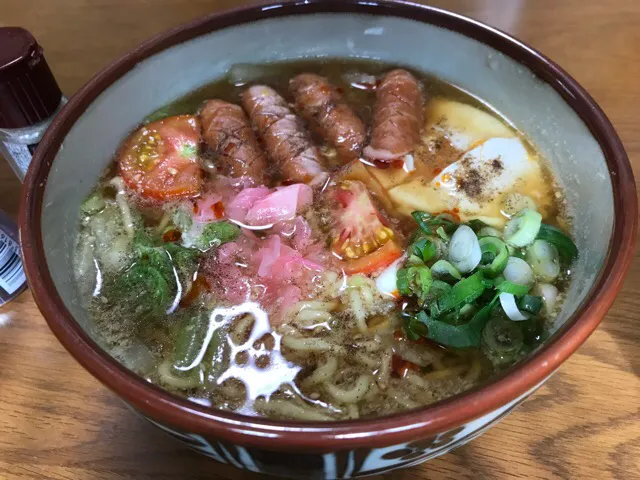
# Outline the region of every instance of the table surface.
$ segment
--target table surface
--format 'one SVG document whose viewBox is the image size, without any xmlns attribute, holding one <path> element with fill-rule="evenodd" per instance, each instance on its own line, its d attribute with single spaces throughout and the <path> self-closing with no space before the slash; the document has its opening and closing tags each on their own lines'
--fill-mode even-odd
<svg viewBox="0 0 640 480">
<path fill-rule="evenodd" d="M 182 447 L 133 414 L 117 398 L 77 364 L 52 335 L 28 291 L 4 311 L 12 320 L 0 330 L 0 479 L 192 479 L 261 478 L 212 462 Z M 624 479 L 640 478 L 640 296 L 640 263 L 636 261 L 620 295 L 599 329 L 571 359 L 536 394 L 501 423 L 466 446 L 414 468 L 378 478 L 413 479 Z M 587 88 L 607 113 L 623 139 L 637 176 L 640 168 L 640 0 L 441 0 L 431 2 L 503 29 L 550 56 Z M 209 12 L 243 2 L 204 0 L 0 0 L 0 25 L 21 25 L 31 30 L 45 48 L 47 59 L 65 92 L 72 94 L 105 64 L 156 33 Z M 16 216 L 21 187 L 4 161 L 0 163 L 0 208 Z"/>
</svg>

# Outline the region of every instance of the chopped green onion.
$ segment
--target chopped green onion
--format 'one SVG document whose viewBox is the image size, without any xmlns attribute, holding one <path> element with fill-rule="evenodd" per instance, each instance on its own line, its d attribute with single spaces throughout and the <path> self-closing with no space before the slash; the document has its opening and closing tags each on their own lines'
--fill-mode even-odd
<svg viewBox="0 0 640 480">
<path fill-rule="evenodd" d="M 494 237 L 501 238 L 503 233 L 493 227 L 487 226 L 481 229 L 477 232 L 477 236 L 480 238 L 489 236 Z"/>
<path fill-rule="evenodd" d="M 449 262 L 445 260 L 438 260 L 431 268 L 432 276 L 436 278 L 444 281 L 448 283 L 452 283 L 457 281 L 461 279 L 462 277 L 461 273 Z"/>
<path fill-rule="evenodd" d="M 449 241 L 450 239 L 444 228 L 445 227 L 439 226 L 436 231 L 437 235 L 445 241 Z"/>
<path fill-rule="evenodd" d="M 540 296 L 542 298 L 543 302 L 544 313 L 547 315 L 551 314 L 555 310 L 557 303 L 558 295 L 559 293 L 557 288 L 553 285 L 545 283 L 539 283 L 532 289 L 531 293 L 536 296 Z"/>
<path fill-rule="evenodd" d="M 100 192 L 96 191 L 89 196 L 81 205 L 81 209 L 84 214 L 89 215 L 94 215 L 105 209 L 106 203 Z"/>
<path fill-rule="evenodd" d="M 459 308 L 465 304 L 475 301 L 484 291 L 486 287 L 482 280 L 482 276 L 479 271 L 474 274 L 461 280 L 452 287 L 451 291 L 443 295 L 436 301 L 432 302 L 430 306 L 431 315 L 437 317 L 452 310 Z"/>
<path fill-rule="evenodd" d="M 495 286 L 496 290 L 501 293 L 506 293 L 518 296 L 524 295 L 528 293 L 531 287 L 515 283 L 506 280 Z"/>
<path fill-rule="evenodd" d="M 488 227 L 488 225 L 484 222 L 480 220 L 476 219 L 473 219 L 469 221 L 468 220 L 467 225 L 476 233 L 477 233 L 483 229 Z"/>
<path fill-rule="evenodd" d="M 406 333 L 408 338 L 412 340 L 418 340 L 423 337 L 428 337 L 428 330 L 427 325 L 420 320 L 419 316 L 410 316 L 404 324 L 404 329 Z"/>
<path fill-rule="evenodd" d="M 574 242 L 567 235 L 557 228 L 547 224 L 542 224 L 536 238 L 545 240 L 556 247 L 562 260 L 568 265 L 578 257 L 578 250 Z"/>
<path fill-rule="evenodd" d="M 422 238 L 417 241 L 411 245 L 410 249 L 410 253 L 420 258 L 425 263 L 429 261 L 436 256 L 436 246 L 432 240 L 428 238 Z"/>
<path fill-rule="evenodd" d="M 560 273 L 560 265 L 558 249 L 552 244 L 545 240 L 537 239 L 527 248 L 526 260 L 531 267 L 536 278 L 545 282 L 550 282 L 556 279 Z"/>
<path fill-rule="evenodd" d="M 482 341 L 486 349 L 488 349 L 490 354 L 500 356 L 502 361 L 509 361 L 514 360 L 523 347 L 523 336 L 521 327 L 515 323 L 500 317 L 494 317 L 487 322 L 482 335 Z"/>
<path fill-rule="evenodd" d="M 542 217 L 540 213 L 529 209 L 525 209 L 520 212 L 507 223 L 504 230 L 504 238 L 507 243 L 517 247 L 524 247 L 532 243 L 536 238 L 540 229 Z"/>
<path fill-rule="evenodd" d="M 531 268 L 527 262 L 519 258 L 513 256 L 508 258 L 507 264 L 502 273 L 506 279 L 511 282 L 523 285 L 532 285 L 534 282 L 534 275 Z"/>
<path fill-rule="evenodd" d="M 406 297 L 414 295 L 423 300 L 426 298 L 432 283 L 432 279 L 430 269 L 424 265 L 419 265 L 398 270 L 396 282 L 399 294 Z"/>
<path fill-rule="evenodd" d="M 425 325 L 428 331 L 426 337 L 438 343 L 447 347 L 458 348 L 463 348 L 476 347 L 480 345 L 482 333 L 485 326 L 495 305 L 495 301 L 492 301 L 476 313 L 469 322 L 459 325 L 455 325 L 429 317 L 423 310 L 417 316 L 417 320 Z"/>
<path fill-rule="evenodd" d="M 500 293 L 499 296 L 500 303 L 505 314 L 513 321 L 523 321 L 529 319 L 529 315 L 520 311 L 516 303 L 515 296 L 510 293 Z"/>
<path fill-rule="evenodd" d="M 480 246 L 476 235 L 471 228 L 465 225 L 461 225 L 454 233 L 449 244 L 449 260 L 454 267 L 463 273 L 468 273 L 475 269 L 480 262 L 482 255 Z"/>
<path fill-rule="evenodd" d="M 435 234 L 438 228 L 442 227 L 445 233 L 451 233 L 456 229 L 458 224 L 451 220 L 450 216 L 443 214 L 434 216 L 426 212 L 420 211 L 415 211 L 411 214 L 423 232 L 429 235 Z"/>
<path fill-rule="evenodd" d="M 495 277 L 504 271 L 507 265 L 509 257 L 509 254 L 506 243 L 498 238 L 491 236 L 488 236 L 480 238 L 479 243 L 482 255 L 481 260 L 482 270 L 484 274 L 490 277 Z"/>
<path fill-rule="evenodd" d="M 518 308 L 522 311 L 525 311 L 533 315 L 537 315 L 541 310 L 543 306 L 543 300 L 541 296 L 536 296 L 525 294 L 517 301 Z"/>
</svg>

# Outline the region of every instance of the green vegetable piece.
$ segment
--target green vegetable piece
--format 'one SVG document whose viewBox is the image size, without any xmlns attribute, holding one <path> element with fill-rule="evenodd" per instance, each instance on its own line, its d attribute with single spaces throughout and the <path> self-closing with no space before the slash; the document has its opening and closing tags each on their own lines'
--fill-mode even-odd
<svg viewBox="0 0 640 480">
<path fill-rule="evenodd" d="M 144 319 L 164 315 L 171 302 L 171 290 L 169 284 L 160 271 L 146 263 L 135 263 L 123 276 L 119 277 L 111 291 L 112 296 L 117 298 L 118 302 L 132 309 L 129 313 L 137 319 Z"/>
<path fill-rule="evenodd" d="M 453 233 L 458 225 L 456 222 L 452 221 L 450 215 L 442 214 L 434 216 L 426 212 L 420 211 L 412 211 L 412 216 L 424 233 L 431 235 L 435 234 L 438 228 L 442 227 L 444 232 L 448 234 Z"/>
<path fill-rule="evenodd" d="M 479 346 L 481 342 L 482 332 L 488 320 L 495 305 L 495 300 L 478 311 L 468 323 L 457 325 L 431 318 L 422 310 L 417 316 L 417 320 L 426 326 L 427 330 L 426 337 L 446 347 L 459 348 L 466 348 Z"/>
<path fill-rule="evenodd" d="M 420 258 L 425 263 L 429 261 L 436 256 L 437 251 L 436 246 L 432 240 L 428 238 L 423 237 L 411 245 L 410 249 L 410 253 Z"/>
<path fill-rule="evenodd" d="M 454 283 L 462 278 L 461 273 L 449 262 L 445 260 L 439 260 L 431 266 L 431 273 L 434 278 L 441 280 L 448 283 Z"/>
<path fill-rule="evenodd" d="M 542 239 L 537 239 L 527 248 L 526 257 L 526 261 L 531 267 L 536 278 L 544 282 L 552 282 L 560 275 L 560 258 L 558 249 L 551 243 Z"/>
<path fill-rule="evenodd" d="M 396 281 L 398 290 L 401 296 L 409 297 L 414 295 L 423 301 L 428 293 L 432 283 L 431 271 L 424 265 L 420 265 L 401 269 L 398 271 Z"/>
<path fill-rule="evenodd" d="M 526 285 L 518 284 L 505 280 L 495 286 L 496 290 L 500 293 L 508 293 L 516 296 L 520 296 L 524 295 L 528 293 L 531 287 Z"/>
<path fill-rule="evenodd" d="M 188 316 L 180 325 L 175 344 L 172 364 L 174 369 L 184 373 L 196 367 L 200 364 L 194 364 L 202 352 L 202 349 L 208 347 L 204 345 L 209 327 L 209 312 L 197 312 Z"/>
<path fill-rule="evenodd" d="M 578 256 L 579 252 L 577 247 L 570 237 L 557 228 L 547 224 L 542 224 L 538 232 L 537 237 L 539 239 L 545 240 L 556 247 L 563 262 L 567 265 L 571 264 Z"/>
<path fill-rule="evenodd" d="M 488 351 L 490 357 L 498 357 L 500 363 L 505 363 L 515 359 L 523 346 L 523 334 L 518 322 L 513 322 L 501 317 L 493 317 L 487 323 L 482 333 L 482 341 L 484 346 Z"/>
<path fill-rule="evenodd" d="M 484 222 L 480 220 L 476 219 L 473 219 L 466 223 L 476 234 L 484 228 L 490 227 Z"/>
<path fill-rule="evenodd" d="M 197 247 L 204 251 L 234 240 L 240 235 L 240 228 L 236 225 L 230 222 L 224 221 L 208 223 L 204 228 Z"/>
<path fill-rule="evenodd" d="M 448 242 L 450 239 L 449 235 L 446 232 L 443 226 L 439 226 L 436 231 L 437 235 L 445 241 Z"/>
<path fill-rule="evenodd" d="M 517 305 L 519 310 L 527 312 L 531 314 L 536 315 L 540 312 L 543 306 L 543 301 L 542 297 L 525 294 L 517 300 Z"/>
<path fill-rule="evenodd" d="M 527 209 L 523 209 L 506 224 L 504 231 L 504 238 L 507 243 L 516 247 L 524 247 L 532 243 L 536 238 L 541 227 L 542 215 L 534 210 Z"/>
<path fill-rule="evenodd" d="M 436 301 L 431 303 L 430 310 L 432 316 L 436 318 L 443 314 L 459 308 L 468 303 L 471 303 L 482 295 L 486 288 L 481 272 L 477 272 L 474 274 L 461 280 L 455 284 L 449 292 L 443 295 Z"/>
<path fill-rule="evenodd" d="M 98 213 L 104 209 L 107 204 L 102 196 L 100 191 L 96 191 L 87 198 L 84 201 L 81 205 L 81 209 L 83 213 L 90 216 Z"/>
<path fill-rule="evenodd" d="M 477 232 L 478 239 L 479 238 L 490 236 L 500 238 L 502 237 L 502 232 L 492 227 L 485 227 L 481 229 Z"/>
<path fill-rule="evenodd" d="M 420 321 L 417 316 L 409 316 L 404 324 L 404 329 L 406 334 L 408 338 L 414 341 L 424 337 L 426 338 L 428 334 L 428 329 L 426 324 Z"/>
<path fill-rule="evenodd" d="M 479 244 L 482 252 L 481 265 L 481 269 L 486 276 L 493 278 L 502 273 L 507 265 L 509 255 L 509 251 L 505 242 L 496 237 L 490 236 L 479 238 Z"/>
</svg>

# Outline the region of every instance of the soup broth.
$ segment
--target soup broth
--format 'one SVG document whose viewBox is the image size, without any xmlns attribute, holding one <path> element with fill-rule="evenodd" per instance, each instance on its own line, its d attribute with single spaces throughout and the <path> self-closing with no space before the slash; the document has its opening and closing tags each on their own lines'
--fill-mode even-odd
<svg viewBox="0 0 640 480">
<path fill-rule="evenodd" d="M 151 114 L 118 148 L 113 161 L 81 208 L 75 263 L 77 284 L 92 323 L 105 348 L 124 365 L 154 384 L 204 405 L 250 415 L 299 420 L 326 421 L 378 416 L 424 406 L 464 391 L 523 358 L 540 345 L 559 308 L 577 251 L 569 235 L 563 195 L 545 161 L 523 135 L 490 107 L 463 90 L 426 74 L 378 62 L 328 59 L 261 65 L 235 65 L 224 77 Z"/>
</svg>

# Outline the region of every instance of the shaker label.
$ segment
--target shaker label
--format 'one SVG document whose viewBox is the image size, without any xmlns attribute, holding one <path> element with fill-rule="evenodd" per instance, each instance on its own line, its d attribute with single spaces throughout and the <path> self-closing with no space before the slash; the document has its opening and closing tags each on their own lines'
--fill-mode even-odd
<svg viewBox="0 0 640 480">
<path fill-rule="evenodd" d="M 11 295 L 25 283 L 26 279 L 23 267 L 18 244 L 5 233 L 4 231 L 0 230 L 0 287 Z"/>
</svg>

